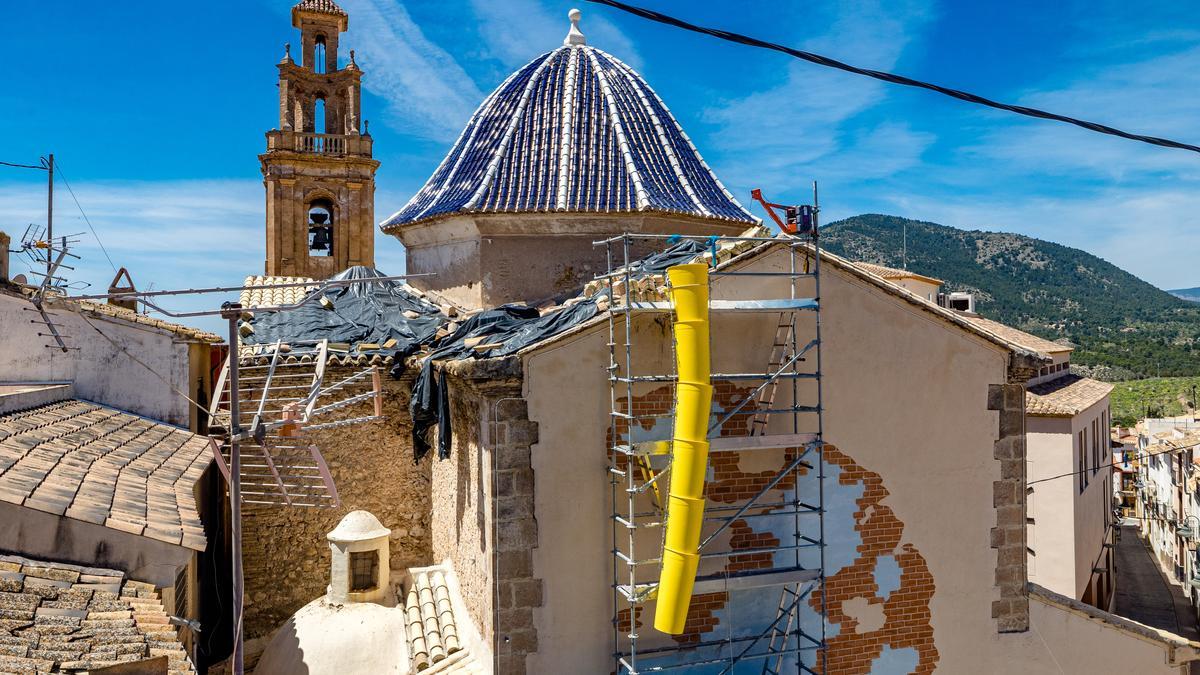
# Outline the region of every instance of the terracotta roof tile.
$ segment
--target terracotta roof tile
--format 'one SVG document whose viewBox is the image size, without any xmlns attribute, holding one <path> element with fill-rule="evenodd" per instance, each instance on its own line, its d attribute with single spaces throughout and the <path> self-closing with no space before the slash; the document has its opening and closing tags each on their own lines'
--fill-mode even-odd
<svg viewBox="0 0 1200 675">
<path fill-rule="evenodd" d="M 179 428 L 88 402 L 70 399 L 0 416 L 0 500 L 51 513 L 132 533 L 197 550 L 205 549 L 201 523 L 192 496 L 193 487 L 211 460 L 207 439 Z"/>
<path fill-rule="evenodd" d="M 1075 375 L 1069 374 L 1028 388 L 1026 395 L 1026 414 L 1037 416 L 1074 416 L 1105 398 L 1113 389 L 1115 385 Z"/>
<path fill-rule="evenodd" d="M 470 653 L 464 640 L 460 637 L 448 582 L 448 571 L 442 566 L 410 569 L 411 580 L 407 591 L 403 594 L 407 637 L 410 655 L 415 672 L 446 672 L 481 673 L 486 672 Z"/>
<path fill-rule="evenodd" d="M 872 263 L 855 261 L 853 265 L 867 272 L 888 280 L 910 278 L 914 278 L 927 280 L 941 284 L 942 280 L 937 279 L 913 272 L 909 270 L 900 269 Z"/>
<path fill-rule="evenodd" d="M 138 313 L 128 309 L 107 304 L 84 301 L 68 301 L 77 303 L 80 311 L 99 317 L 120 319 L 141 325 L 149 326 L 167 331 L 185 339 L 211 343 L 218 343 L 223 341 L 221 337 L 203 330 L 192 327 L 174 323 Z"/>
<path fill-rule="evenodd" d="M 126 579 L 122 571 L 33 560 L 17 556 L 0 555 L 0 672 L 79 672 L 166 654 L 171 675 L 192 674 L 195 670 L 165 612 L 154 585 Z"/>
<path fill-rule="evenodd" d="M 346 12 L 332 0 L 303 0 L 293 7 L 293 10 L 318 12 L 342 16 L 347 16 Z"/>
<path fill-rule="evenodd" d="M 1073 351 L 1072 346 L 1047 340 L 995 321 L 978 316 L 963 314 L 963 318 L 972 323 L 996 334 L 1007 340 L 1044 355 Z"/>
</svg>

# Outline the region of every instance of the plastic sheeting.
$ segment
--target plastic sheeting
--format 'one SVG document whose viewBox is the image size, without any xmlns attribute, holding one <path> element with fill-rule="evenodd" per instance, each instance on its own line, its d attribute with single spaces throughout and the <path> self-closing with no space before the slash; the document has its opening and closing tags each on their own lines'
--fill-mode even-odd
<svg viewBox="0 0 1200 675">
<path fill-rule="evenodd" d="M 242 339 L 244 344 L 253 344 L 326 339 L 335 343 L 349 343 L 353 353 L 359 343 L 383 344 L 390 339 L 396 339 L 395 347 L 370 351 L 385 356 L 391 355 L 400 360 L 433 341 L 438 330 L 449 321 L 437 306 L 421 297 L 408 285 L 395 280 L 362 283 L 327 289 L 323 294 L 333 305 L 328 309 L 316 300 L 291 311 L 256 313 L 251 322 L 254 332 Z M 372 268 L 355 265 L 332 278 L 336 280 L 359 279 L 367 280 L 387 276 Z"/>
<path fill-rule="evenodd" d="M 597 299 L 607 295 L 606 291 L 597 296 L 543 315 L 535 309 L 520 305 L 506 305 L 474 315 L 462 322 L 456 331 L 432 345 L 433 352 L 425 358 L 415 380 L 410 406 L 413 423 L 414 460 L 419 461 L 432 449 L 429 433 L 436 426 L 438 430 L 437 447 L 439 459 L 447 459 L 451 453 L 452 433 L 449 411 L 449 395 L 444 372 L 434 373 L 434 361 L 468 358 L 490 358 L 511 355 L 524 348 L 552 337 L 592 318 L 598 314 Z M 637 278 L 661 273 L 671 266 L 692 261 L 709 247 L 703 241 L 689 240 L 670 241 L 667 249 L 653 253 L 630 265 L 630 277 Z M 404 366 L 398 362 L 393 368 L 393 374 L 397 376 Z M 485 345 L 495 345 L 485 349 L 476 348 Z"/>
<path fill-rule="evenodd" d="M 449 458 L 452 441 L 452 430 L 449 417 L 449 394 L 445 382 L 444 372 L 434 373 L 434 361 L 472 357 L 487 358 L 506 356 L 560 333 L 597 315 L 598 311 L 595 297 L 539 316 L 538 310 L 521 305 L 506 305 L 474 315 L 462 323 L 456 331 L 433 345 L 434 350 L 423 362 L 414 384 L 410 407 L 413 423 L 414 460 L 419 461 L 433 448 L 428 434 L 435 425 L 438 429 L 437 446 L 439 459 Z M 392 372 L 396 375 L 404 366 L 398 362 Z M 475 346 L 495 345 L 485 350 Z"/>
</svg>

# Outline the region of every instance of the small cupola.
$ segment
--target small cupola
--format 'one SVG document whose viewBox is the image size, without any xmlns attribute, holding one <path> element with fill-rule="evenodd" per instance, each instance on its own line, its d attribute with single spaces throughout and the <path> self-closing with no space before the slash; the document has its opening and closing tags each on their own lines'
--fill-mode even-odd
<svg viewBox="0 0 1200 675">
<path fill-rule="evenodd" d="M 361 603 L 388 604 L 389 572 L 389 539 L 391 530 L 383 526 L 375 516 L 366 511 L 358 510 L 347 514 L 339 523 L 335 529 L 327 534 L 331 555 L 331 579 L 327 595 L 328 602 L 336 604 Z"/>
</svg>

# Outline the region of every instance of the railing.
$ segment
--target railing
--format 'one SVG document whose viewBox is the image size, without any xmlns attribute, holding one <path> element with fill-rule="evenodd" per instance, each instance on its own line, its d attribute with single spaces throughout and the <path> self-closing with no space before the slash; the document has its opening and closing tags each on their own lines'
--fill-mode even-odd
<svg viewBox="0 0 1200 675">
<path fill-rule="evenodd" d="M 307 133 L 296 133 L 294 150 L 302 152 L 309 152 L 321 154 L 345 154 L 346 146 L 346 139 L 342 135 Z"/>
<path fill-rule="evenodd" d="M 281 131 L 276 130 L 268 133 L 268 150 L 279 150 L 326 155 L 371 157 L 372 138 L 368 136 L 341 134 L 322 134 L 307 132 Z"/>
</svg>

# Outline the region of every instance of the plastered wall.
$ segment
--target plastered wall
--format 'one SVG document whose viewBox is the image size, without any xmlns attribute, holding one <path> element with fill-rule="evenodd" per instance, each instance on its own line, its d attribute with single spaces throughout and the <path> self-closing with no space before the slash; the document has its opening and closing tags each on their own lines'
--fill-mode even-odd
<svg viewBox="0 0 1200 675">
<path fill-rule="evenodd" d="M 1000 477 L 992 446 L 997 437 L 997 414 L 987 409 L 988 385 L 1005 382 L 1005 352 L 857 279 L 827 269 L 822 279 L 826 438 L 839 457 L 826 479 L 827 575 L 862 581 L 830 589 L 838 605 L 827 631 L 845 650 L 829 672 L 928 672 L 934 665 L 948 673 L 979 668 L 979 643 L 991 640 L 997 629 L 991 613 L 997 560 L 988 538 L 995 521 L 991 484 Z M 539 534 L 534 573 L 544 582 L 544 606 L 535 612 L 540 648 L 530 659 L 534 672 L 557 672 L 571 664 L 595 672 L 612 667 L 612 583 L 609 485 L 604 478 L 609 396 L 605 372 L 607 326 L 534 352 L 525 365 L 531 417 L 541 429 L 533 454 Z M 764 370 L 776 323 L 771 317 L 719 319 L 714 325 L 714 370 Z M 779 589 L 739 599 L 704 598 L 696 609 L 710 614 L 690 622 L 701 638 L 723 632 L 734 622 L 746 627 L 774 615 Z M 633 325 L 642 368 L 670 372 L 669 327 L 649 321 Z M 787 297 L 786 288 L 771 288 L 759 278 L 752 289 L 724 279 L 717 297 Z M 752 484 L 783 464 L 780 457 L 743 459 L 735 471 Z M 643 645 L 670 644 L 650 628 L 652 606 L 638 615 Z M 754 271 L 788 268 L 785 254 L 755 261 Z M 760 522 L 743 534 L 748 545 L 765 532 Z M 648 536 L 641 551 L 656 543 Z"/>
<path fill-rule="evenodd" d="M 76 397 L 188 428 L 191 417 L 188 403 L 172 390 L 191 391 L 189 356 L 189 345 L 166 331 L 136 324 L 82 316 L 66 309 L 50 309 L 60 333 L 71 336 L 68 345 L 79 349 L 66 352 L 44 346 L 53 343 L 53 339 L 37 335 L 47 332 L 46 326 L 31 322 L 38 316 L 27 299 L 0 291 L 0 382 L 45 381 L 73 382 Z M 145 365 L 139 364 L 127 354 L 97 333 L 97 328 Z M 147 365 L 164 378 L 155 377 Z M 121 377 L 111 376 L 119 369 Z"/>
</svg>

